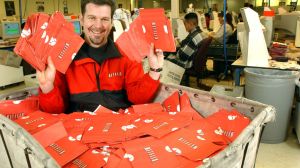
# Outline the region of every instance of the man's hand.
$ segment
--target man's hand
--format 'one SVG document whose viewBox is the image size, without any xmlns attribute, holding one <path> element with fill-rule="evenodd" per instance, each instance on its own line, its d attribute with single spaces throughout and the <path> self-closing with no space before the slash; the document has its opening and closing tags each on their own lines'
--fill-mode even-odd
<svg viewBox="0 0 300 168">
<path fill-rule="evenodd" d="M 148 57 L 148 60 L 150 68 L 154 69 L 158 69 L 163 67 L 164 56 L 162 50 L 160 49 L 156 49 L 155 54 L 154 51 L 154 44 L 152 43 L 151 42 L 150 53 Z M 151 71 L 150 69 L 149 74 L 149 75 L 152 79 L 157 80 L 159 79 L 160 73 L 160 72 Z"/>
<path fill-rule="evenodd" d="M 54 65 L 50 56 L 47 59 L 47 68 L 43 71 L 38 71 L 37 69 L 37 75 L 39 82 L 40 87 L 42 91 L 44 94 L 48 93 L 53 90 L 54 86 L 54 81 L 55 77 L 56 69 Z"/>
</svg>

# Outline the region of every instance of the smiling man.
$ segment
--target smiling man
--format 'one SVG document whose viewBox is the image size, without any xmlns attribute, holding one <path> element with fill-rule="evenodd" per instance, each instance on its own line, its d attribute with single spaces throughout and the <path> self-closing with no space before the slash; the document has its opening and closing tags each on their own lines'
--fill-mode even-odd
<svg viewBox="0 0 300 168">
<path fill-rule="evenodd" d="M 81 14 L 80 18 L 83 29 L 85 42 L 78 52 L 66 73 L 64 74 L 59 73 L 55 68 L 50 57 L 48 59 L 48 66 L 45 71 L 37 72 L 40 85 L 40 94 L 39 94 L 41 110 L 46 112 L 55 113 L 81 111 L 94 111 L 99 104 L 116 111 L 120 108 L 126 108 L 133 104 L 149 103 L 153 98 L 159 86 L 159 80 L 160 72 L 163 62 L 163 55 L 161 50 L 154 51 L 154 46 L 151 47 L 148 57 L 151 69 L 149 73 L 144 74 L 141 64 L 130 60 L 125 53 L 122 53 L 115 44 L 108 36 L 112 28 L 112 17 L 115 10 L 115 4 L 113 0 L 83 0 L 81 6 Z"/>
</svg>

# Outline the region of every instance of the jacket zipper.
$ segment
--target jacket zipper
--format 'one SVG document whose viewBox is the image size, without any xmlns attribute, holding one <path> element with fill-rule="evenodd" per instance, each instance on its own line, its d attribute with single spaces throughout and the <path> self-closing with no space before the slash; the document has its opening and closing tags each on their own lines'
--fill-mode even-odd
<svg viewBox="0 0 300 168">
<path fill-rule="evenodd" d="M 101 70 L 101 66 L 100 68 L 97 73 L 96 63 L 94 63 L 94 70 L 97 84 L 98 92 L 100 92 L 100 79 L 99 75 Z"/>
</svg>

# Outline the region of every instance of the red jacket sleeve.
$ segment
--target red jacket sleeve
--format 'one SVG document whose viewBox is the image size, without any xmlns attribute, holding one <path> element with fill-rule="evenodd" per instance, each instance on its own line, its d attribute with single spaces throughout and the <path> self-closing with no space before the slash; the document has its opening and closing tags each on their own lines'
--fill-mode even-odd
<svg viewBox="0 0 300 168">
<path fill-rule="evenodd" d="M 54 89 L 48 93 L 46 94 L 42 93 L 40 88 L 39 90 L 40 94 L 39 92 L 40 109 L 45 112 L 52 113 L 62 113 L 66 111 L 67 105 L 68 95 L 67 86 L 64 75 L 57 71 L 56 73 L 54 85 Z"/>
<path fill-rule="evenodd" d="M 128 100 L 134 104 L 142 104 L 151 102 L 156 95 L 156 93 L 160 85 L 160 81 L 158 80 L 154 80 L 150 77 L 148 73 L 144 74 L 143 68 L 141 63 L 133 62 L 131 60 L 126 70 L 125 82 L 128 99 Z"/>
</svg>

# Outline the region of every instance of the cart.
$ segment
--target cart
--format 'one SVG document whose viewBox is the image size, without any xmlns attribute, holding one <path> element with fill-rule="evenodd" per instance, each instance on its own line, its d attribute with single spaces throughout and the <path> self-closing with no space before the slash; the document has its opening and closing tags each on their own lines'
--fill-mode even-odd
<svg viewBox="0 0 300 168">
<path fill-rule="evenodd" d="M 228 167 L 233 168 L 237 167 L 252 168 L 254 167 L 258 148 L 262 131 L 265 124 L 275 119 L 275 111 L 274 107 L 270 106 L 243 98 L 235 98 L 216 94 L 181 86 L 169 84 L 162 84 L 154 102 L 161 102 L 169 96 L 175 91 L 179 91 L 180 94 L 187 93 L 190 98 L 192 106 L 203 116 L 206 117 L 216 112 L 221 108 L 224 108 L 229 110 L 236 109 L 244 115 L 250 118 L 251 122 L 243 131 L 233 143 L 213 157 L 203 160 L 203 165 L 198 166 L 202 168 L 219 168 Z M 47 167 L 52 168 L 59 167 L 57 163 L 29 133 L 9 119 L 1 115 L 0 116 L 0 163 L 2 168 L 13 168 L 34 167 L 32 168 Z M 23 92 L 29 92 L 27 89 Z"/>
</svg>

